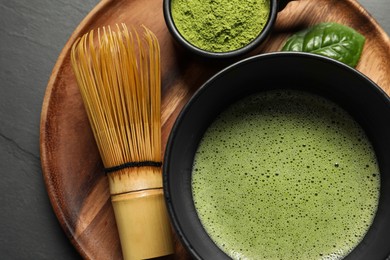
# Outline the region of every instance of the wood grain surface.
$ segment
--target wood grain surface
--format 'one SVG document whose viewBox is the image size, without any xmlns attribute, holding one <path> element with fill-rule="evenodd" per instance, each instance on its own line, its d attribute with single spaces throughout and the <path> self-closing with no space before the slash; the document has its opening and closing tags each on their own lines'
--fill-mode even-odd
<svg viewBox="0 0 390 260">
<path fill-rule="evenodd" d="M 56 215 L 63 229 L 73 244 L 85 259 L 122 259 L 115 221 L 109 195 L 108 184 L 86 115 L 70 64 L 70 48 L 75 39 L 91 29 L 123 22 L 136 27 L 143 24 L 152 30 L 157 36 L 161 45 L 162 63 L 162 91 L 163 153 L 170 130 L 180 110 L 198 88 L 212 75 L 236 60 L 216 61 L 207 61 L 190 55 L 175 44 L 164 23 L 161 0 L 103 0 L 91 12 L 76 29 L 65 46 L 57 61 L 48 84 L 42 109 L 40 133 L 41 162 L 46 188 Z M 286 9 L 279 13 L 273 32 L 265 43 L 247 56 L 279 50 L 288 36 L 297 31 L 317 23 L 330 21 L 342 23 L 355 29 L 366 37 L 366 43 L 357 69 L 369 77 L 388 93 L 390 93 L 390 41 L 387 35 L 361 6 L 353 0 L 301 0 L 289 3 Z M 168 259 L 191 259 L 182 246 L 180 241 L 176 240 L 176 253 Z"/>
</svg>

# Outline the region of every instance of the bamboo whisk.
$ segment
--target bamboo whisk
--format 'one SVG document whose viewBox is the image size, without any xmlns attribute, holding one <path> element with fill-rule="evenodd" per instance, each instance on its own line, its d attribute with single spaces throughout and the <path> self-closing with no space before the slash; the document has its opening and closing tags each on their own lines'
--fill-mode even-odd
<svg viewBox="0 0 390 260">
<path fill-rule="evenodd" d="M 108 177 L 112 203 L 114 210 L 124 258 L 129 259 L 147 259 L 172 254 L 173 250 L 170 226 L 163 196 L 161 170 L 162 157 L 161 152 L 161 119 L 160 110 L 161 94 L 160 53 L 158 41 L 155 35 L 145 27 L 141 37 L 135 29 L 128 30 L 124 23 L 114 31 L 109 28 L 98 29 L 96 38 L 93 30 L 80 38 L 73 44 L 71 52 L 71 61 L 94 136 Z"/>
</svg>

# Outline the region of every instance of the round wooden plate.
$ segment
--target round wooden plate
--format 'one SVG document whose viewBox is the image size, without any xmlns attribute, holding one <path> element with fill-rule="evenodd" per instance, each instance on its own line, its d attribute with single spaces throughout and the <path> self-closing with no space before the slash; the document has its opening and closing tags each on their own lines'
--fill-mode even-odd
<svg viewBox="0 0 390 260">
<path fill-rule="evenodd" d="M 44 178 L 49 196 L 56 215 L 68 237 L 83 257 L 89 259 L 122 259 L 116 226 L 110 200 L 107 181 L 85 112 L 76 82 L 70 64 L 70 47 L 76 38 L 94 28 L 124 22 L 129 25 L 139 26 L 143 24 L 152 30 L 157 36 L 161 45 L 162 63 L 162 95 L 163 151 L 172 126 L 181 109 L 195 91 L 211 76 L 219 70 L 235 61 L 231 60 L 222 62 L 200 60 L 183 51 L 175 45 L 164 23 L 161 0 L 102 0 L 91 12 L 76 29 L 62 51 L 54 68 L 46 90 L 41 117 L 40 135 L 41 159 Z M 288 36 L 299 30 L 320 22 L 332 21 L 341 23 L 354 28 L 366 37 L 366 43 L 357 69 L 369 77 L 388 93 L 390 93 L 390 39 L 368 13 L 354 0 L 301 0 L 292 2 L 279 15 L 273 32 L 266 42 L 250 55 L 279 50 Z M 191 258 L 176 239 L 176 253 L 170 259 L 187 259 Z"/>
</svg>

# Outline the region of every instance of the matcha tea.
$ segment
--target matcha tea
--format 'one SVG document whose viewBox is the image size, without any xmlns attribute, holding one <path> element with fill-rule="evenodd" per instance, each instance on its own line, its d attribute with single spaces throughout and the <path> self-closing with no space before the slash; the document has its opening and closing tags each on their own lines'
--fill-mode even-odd
<svg viewBox="0 0 390 260">
<path fill-rule="evenodd" d="M 344 257 L 361 241 L 371 224 L 378 206 L 380 183 L 379 170 L 373 149 L 363 130 L 345 111 L 335 104 L 321 97 L 303 92 L 286 90 L 279 90 L 254 95 L 237 102 L 219 116 L 206 132 L 196 154 L 193 168 L 192 189 L 196 210 L 205 229 L 218 246 L 228 255 L 234 259 L 339 259 Z"/>
</svg>

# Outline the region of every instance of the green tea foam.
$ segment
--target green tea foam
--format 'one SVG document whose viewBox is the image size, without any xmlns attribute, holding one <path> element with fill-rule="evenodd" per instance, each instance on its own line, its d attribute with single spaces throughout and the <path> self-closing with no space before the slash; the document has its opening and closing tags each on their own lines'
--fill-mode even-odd
<svg viewBox="0 0 390 260">
<path fill-rule="evenodd" d="M 257 94 L 246 98 L 233 105 L 221 114 L 206 132 L 200 144 L 194 160 L 192 182 L 193 196 L 196 209 L 203 226 L 214 242 L 228 255 L 234 259 L 340 259 L 347 255 L 361 241 L 371 224 L 378 206 L 380 184 L 379 169 L 373 149 L 365 133 L 356 121 L 344 110 L 332 102 L 321 97 L 303 92 L 287 90 L 279 90 Z"/>
</svg>

